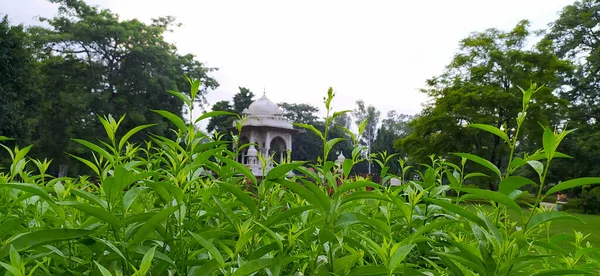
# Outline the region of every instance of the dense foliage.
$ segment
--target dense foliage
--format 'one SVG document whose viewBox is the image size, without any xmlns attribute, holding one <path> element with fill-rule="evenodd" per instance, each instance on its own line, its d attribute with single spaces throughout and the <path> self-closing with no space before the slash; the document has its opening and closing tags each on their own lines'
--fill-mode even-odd
<svg viewBox="0 0 600 276">
<path fill-rule="evenodd" d="M 47 174 L 48 163 L 25 157 L 32 146 L 11 149 L 5 146 L 13 162 L 0 175 L 0 265 L 8 275 L 282 275 L 537 275 L 596 274 L 600 272 L 599 251 L 585 243 L 583 234 L 549 236 L 548 225 L 555 220 L 576 218 L 561 212 L 549 212 L 536 207 L 543 197 L 568 188 L 599 183 L 600 178 L 583 178 L 566 181 L 545 190 L 548 168 L 555 159 L 569 157 L 555 150 L 570 131 L 557 132 L 543 127 L 543 147 L 534 154 L 523 157 L 509 156 L 508 169 L 502 171 L 490 162 L 471 154 L 456 153 L 462 160 L 456 165 L 433 156 L 423 170 L 415 170 L 393 156 L 382 155 L 381 163 L 400 162 L 401 175 L 387 174 L 383 168 L 384 184 L 394 177 L 403 181 L 401 186 L 380 185 L 367 180 L 349 178 L 350 169 L 363 158 L 366 148 L 359 145 L 358 137 L 365 130 L 366 122 L 360 123 L 359 134 L 352 134 L 353 152 L 342 164 L 324 160 L 308 169 L 304 162 L 281 163 L 259 180 L 244 166 L 234 161 L 237 153 L 228 150 L 228 142 L 213 139 L 170 113 L 158 111 L 175 125 L 176 138 L 153 135 L 143 144 L 129 143 L 131 135 L 154 125 L 140 125 L 118 136 L 122 119 L 116 120 L 111 116 L 100 118 L 107 137 L 99 142 L 74 139 L 95 153 L 92 159 L 76 158 L 95 173 L 90 176 L 56 178 Z M 500 180 L 499 192 L 463 187 L 464 180 L 484 175 L 480 173 L 465 174 L 463 168 L 470 162 L 481 164 Z M 325 101 L 325 131 L 307 127 L 323 141 L 323 157 L 327 156 L 339 139 L 328 137 L 329 127 L 342 112 L 333 112 L 330 105 L 334 94 L 330 88 Z M 525 193 L 518 189 L 528 184 L 539 187 L 531 210 L 522 211 L 517 202 Z M 506 133 L 490 125 L 473 126 L 498 136 L 512 151 L 518 142 L 516 135 L 509 139 Z M 530 101 L 537 89 L 532 87 L 523 92 L 523 108 L 516 120 L 517 131 L 524 125 Z M 176 93 L 191 110 L 198 92 L 199 81 L 192 81 L 190 94 Z M 494 204 L 491 209 L 461 204 L 471 198 L 483 198 Z M 532 169 L 538 175 L 533 180 L 513 175 L 514 171 Z M 229 112 L 215 111 L 204 114 L 195 122 L 214 116 L 231 116 Z M 419 173 L 420 181 L 408 181 L 405 176 L 410 170 Z M 248 184 L 255 192 L 244 191 Z M 451 190 L 455 191 L 455 196 L 445 196 Z"/>
<path fill-rule="evenodd" d="M 164 91 L 171 89 L 188 91 L 187 77 L 201 79 L 203 83 L 197 99 L 199 105 L 205 104 L 204 95 L 219 84 L 207 74 L 214 70 L 195 60 L 194 55 L 183 55 L 177 52 L 177 48 L 164 40 L 164 34 L 177 25 L 171 17 L 158 18 L 147 24 L 136 19 L 123 20 L 109 10 L 93 7 L 80 0 L 49 0 L 59 5 L 59 12 L 54 18 L 41 18 L 42 26 L 33 26 L 25 29 L 21 26 L 10 26 L 5 18 L 0 24 L 0 65 L 0 135 L 15 138 L 19 144 L 34 143 L 38 146 L 31 151 L 32 156 L 52 158 L 56 165 L 49 169 L 54 173 L 76 175 L 76 163 L 63 152 L 84 154 L 83 148 L 68 138 L 75 137 L 92 140 L 103 133 L 103 127 L 96 119 L 98 115 L 111 114 L 117 117 L 128 114 L 122 124 L 124 129 L 151 122 L 157 124 L 152 133 L 169 137 L 168 121 L 151 109 L 163 109 L 181 117 L 185 111 L 181 100 Z M 133 137 L 132 141 L 142 142 L 147 134 L 145 130 Z"/>
</svg>

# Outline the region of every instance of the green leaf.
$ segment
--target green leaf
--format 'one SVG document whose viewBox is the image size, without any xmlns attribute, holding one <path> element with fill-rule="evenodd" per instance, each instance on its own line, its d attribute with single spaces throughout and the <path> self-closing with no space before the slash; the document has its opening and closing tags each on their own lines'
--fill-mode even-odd
<svg viewBox="0 0 600 276">
<path fill-rule="evenodd" d="M 147 191 L 151 188 L 143 186 L 139 186 L 141 187 L 134 187 L 128 190 L 125 194 L 123 200 L 125 210 L 127 211 L 129 208 L 138 197 L 141 194 L 145 191 Z"/>
<path fill-rule="evenodd" d="M 155 253 L 156 249 L 156 246 L 154 246 L 144 254 L 140 264 L 140 267 L 137 273 L 134 274 L 139 275 L 146 275 L 151 266 L 152 261 L 154 258 Z"/>
<path fill-rule="evenodd" d="M 509 208 L 515 210 L 520 216 L 522 213 L 522 211 L 518 204 L 512 199 L 502 193 L 493 191 L 476 188 L 461 188 L 457 190 L 463 191 L 470 194 L 474 194 L 486 199 L 499 203 L 503 204 Z"/>
<path fill-rule="evenodd" d="M 317 129 L 313 126 L 308 124 L 299 123 L 295 123 L 292 125 L 297 126 L 306 129 L 310 130 L 318 136 L 322 140 L 324 140 L 323 134 Z"/>
<path fill-rule="evenodd" d="M 103 208 L 94 206 L 87 203 L 79 202 L 59 202 L 58 204 L 72 207 L 81 211 L 87 214 L 98 218 L 118 228 L 120 227 L 121 223 L 120 219 L 115 216 L 104 209 Z"/>
<path fill-rule="evenodd" d="M 249 261 L 240 266 L 232 275 L 233 276 L 244 276 L 249 275 L 262 269 L 267 267 L 272 264 L 273 260 L 272 258 L 267 258 L 269 259 L 257 259 Z"/>
<path fill-rule="evenodd" d="M 493 126 L 484 124 L 469 124 L 468 127 L 471 127 L 480 129 L 495 135 L 499 137 L 505 141 L 506 143 L 510 144 L 510 142 L 509 138 L 507 134 L 501 130 Z"/>
<path fill-rule="evenodd" d="M 446 210 L 459 215 L 485 228 L 487 228 L 487 227 L 484 221 L 475 214 L 459 206 L 446 201 L 432 199 L 428 198 L 424 198 L 425 201 L 432 203 L 441 207 L 445 209 Z"/>
<path fill-rule="evenodd" d="M 279 250 L 283 252 L 283 244 L 280 237 L 273 231 L 260 223 L 255 221 L 254 223 L 264 230 L 267 234 L 273 238 L 277 244 L 279 248 Z"/>
<path fill-rule="evenodd" d="M 551 221 L 561 219 L 566 219 L 579 221 L 583 223 L 583 221 L 579 218 L 569 214 L 563 212 L 559 212 L 552 211 L 548 212 L 542 212 L 535 215 L 531 218 L 527 224 L 527 229 L 531 229 L 541 224 Z"/>
<path fill-rule="evenodd" d="M 345 183 L 338 188 L 334 194 L 339 195 L 355 189 L 366 187 L 379 187 L 380 185 L 374 182 L 370 181 L 362 180 L 363 181 L 358 181 L 347 183 Z"/>
<path fill-rule="evenodd" d="M 364 215 L 360 213 L 354 212 L 346 212 L 339 216 L 335 223 L 335 228 L 343 227 L 359 223 L 371 226 L 376 229 L 381 226 L 381 224 L 376 222 L 382 222 L 375 219 L 371 219 Z"/>
<path fill-rule="evenodd" d="M 519 188 L 528 184 L 532 184 L 536 185 L 536 183 L 532 180 L 524 177 L 518 176 L 509 176 L 500 182 L 498 191 L 503 194 L 507 196 L 511 194 L 511 193 Z"/>
<path fill-rule="evenodd" d="M 97 166 L 93 163 L 90 161 L 72 154 L 68 153 L 65 153 L 68 155 L 72 157 L 81 162 L 93 170 L 94 173 L 99 176 L 101 175 L 99 170 Z"/>
<path fill-rule="evenodd" d="M 293 192 L 297 194 L 301 197 L 306 200 L 310 203 L 318 207 L 322 208 L 324 207 L 316 196 L 309 190 L 305 187 L 298 184 L 298 183 L 283 179 L 277 179 L 273 181 L 276 182 L 284 186 L 289 189 Z"/>
<path fill-rule="evenodd" d="M 195 124 L 205 119 L 220 116 L 233 116 L 237 115 L 236 113 L 225 111 L 211 111 L 203 114 L 195 120 Z"/>
<path fill-rule="evenodd" d="M 215 182 L 221 187 L 225 189 L 235 196 L 239 200 L 249 209 L 252 214 L 256 213 L 258 209 L 256 204 L 252 198 L 245 192 L 238 187 L 228 183 L 220 181 Z"/>
<path fill-rule="evenodd" d="M 407 244 L 409 245 L 405 245 L 397 247 L 390 259 L 389 266 L 389 271 L 391 272 L 395 270 L 402 262 L 405 258 L 416 245 L 414 244 Z"/>
<path fill-rule="evenodd" d="M 48 194 L 45 190 L 38 186 L 33 184 L 25 183 L 0 183 L 0 188 L 4 187 L 16 189 L 38 196 L 49 204 L 61 219 L 64 219 L 65 215 L 64 210 L 54 202 L 54 201 Z"/>
<path fill-rule="evenodd" d="M 181 118 L 181 117 L 174 114 L 168 111 L 164 110 L 150 110 L 166 118 L 172 122 L 182 133 L 186 133 L 187 131 L 187 127 L 185 123 Z"/>
<path fill-rule="evenodd" d="M 19 271 L 19 269 L 9 264 L 2 262 L 0 262 L 0 266 L 4 267 L 10 274 L 5 274 L 8 275 L 20 276 L 24 275 Z"/>
<path fill-rule="evenodd" d="M 544 150 L 547 160 L 551 160 L 553 158 L 555 150 L 556 150 L 556 141 L 554 133 L 550 128 L 546 127 L 544 128 L 543 139 L 543 146 Z"/>
<path fill-rule="evenodd" d="M 541 177 L 541 174 L 542 176 L 544 170 L 544 166 L 541 162 L 533 160 L 527 161 L 527 163 L 535 170 L 537 174 Z"/>
<path fill-rule="evenodd" d="M 7 141 L 14 140 L 13 138 L 9 138 L 5 136 L 0 136 L 0 141 Z"/>
<path fill-rule="evenodd" d="M 11 241 L 8 242 L 0 251 L 0 260 L 7 256 L 11 245 L 18 251 L 20 251 L 37 246 L 60 241 L 75 239 L 88 236 L 94 231 L 79 229 L 48 229 L 25 233 L 18 236 Z"/>
<path fill-rule="evenodd" d="M 464 178 L 465 180 L 473 177 L 489 177 L 488 175 L 481 173 L 477 172 L 473 172 L 475 173 L 470 173 L 465 176 Z"/>
<path fill-rule="evenodd" d="M 359 253 L 355 253 L 343 257 L 334 259 L 333 261 L 334 275 L 345 275 L 347 271 L 349 271 L 362 256 L 362 254 L 358 252 Z"/>
<path fill-rule="evenodd" d="M 308 162 L 302 161 L 299 162 L 297 161 L 294 162 L 285 164 L 281 164 L 273 168 L 267 173 L 266 178 L 267 180 L 271 180 L 278 179 L 282 177 L 284 177 L 291 171 L 307 163 Z"/>
<path fill-rule="evenodd" d="M 344 178 L 348 178 L 348 177 L 351 172 L 354 165 L 354 163 L 352 159 L 346 158 L 348 159 L 345 159 L 342 166 L 344 177 Z"/>
<path fill-rule="evenodd" d="M 386 201 L 390 202 L 392 200 L 387 197 L 381 194 L 378 194 L 371 191 L 357 191 L 359 192 L 354 192 L 347 196 L 342 199 L 342 204 L 345 204 L 356 200 L 371 199 L 378 201 Z"/>
<path fill-rule="evenodd" d="M 329 140 L 328 140 L 325 145 L 325 147 L 327 150 L 331 150 L 337 143 L 347 140 L 343 138 L 334 138 Z"/>
<path fill-rule="evenodd" d="M 112 275 L 108 269 L 107 269 L 96 261 L 94 259 L 94 262 L 100 271 L 102 275 L 103 276 L 112 276 Z"/>
<path fill-rule="evenodd" d="M 90 142 L 84 140 L 78 139 L 71 139 L 74 141 L 87 147 L 95 152 L 99 154 L 111 163 L 114 163 L 114 159 L 112 155 L 108 152 L 100 147 Z"/>
<path fill-rule="evenodd" d="M 159 251 L 155 251 L 154 254 L 154 258 L 158 260 L 162 261 L 172 266 L 176 266 L 175 262 L 165 254 Z M 143 256 L 144 255 L 151 249 L 151 247 L 145 246 L 133 245 L 135 246 L 129 246 L 127 249 L 131 252 L 133 252 Z"/>
<path fill-rule="evenodd" d="M 474 194 L 486 199 L 499 203 L 503 204 L 509 208 L 514 210 L 520 215 L 522 214 L 522 210 L 518 204 L 512 199 L 502 193 L 493 191 L 476 188 L 462 188 L 458 190 L 471 194 Z"/>
<path fill-rule="evenodd" d="M 215 157 L 219 159 L 222 162 L 233 168 L 237 171 L 243 174 L 246 178 L 250 179 L 253 185 L 257 185 L 257 180 L 250 170 L 250 169 L 243 165 L 225 156 L 216 155 Z"/>
<path fill-rule="evenodd" d="M 157 125 L 158 124 L 148 124 L 144 125 L 141 125 L 134 128 L 129 131 L 121 138 L 119 142 L 118 149 L 120 151 L 131 136 L 135 135 L 138 132 L 144 129 Z"/>
<path fill-rule="evenodd" d="M 365 276 L 384 275 L 388 275 L 388 272 L 386 267 L 382 265 L 366 265 L 364 266 L 360 266 L 353 268 L 349 274 L 349 276 Z"/>
<path fill-rule="evenodd" d="M 179 209 L 179 206 L 172 206 L 159 212 L 143 224 L 136 233 L 130 243 L 134 245 L 142 242 L 151 232 L 155 230 L 155 228 L 169 217 L 173 213 Z"/>
<path fill-rule="evenodd" d="M 494 164 L 487 160 L 475 155 L 467 153 L 451 153 L 453 154 L 467 159 L 471 161 L 479 164 L 493 171 L 497 176 L 501 178 L 501 173 L 500 171 Z"/>
<path fill-rule="evenodd" d="M 572 269 L 549 269 L 551 270 L 546 270 L 540 271 L 534 274 L 531 275 L 534 276 L 549 276 L 558 275 L 556 276 L 563 275 L 571 275 L 575 274 L 580 275 L 597 275 L 597 274 L 587 271 Z"/>
<path fill-rule="evenodd" d="M 201 245 L 208 250 L 208 251 L 212 256 L 218 263 L 220 267 L 224 267 L 224 261 L 223 257 L 217 248 L 209 241 L 200 235 L 192 232 L 189 232 L 196 241 Z"/>
<path fill-rule="evenodd" d="M 554 186 L 545 193 L 546 196 L 557 192 L 560 191 L 576 187 L 593 184 L 600 184 L 600 177 L 585 177 L 583 178 L 579 178 L 566 181 L 560 183 Z"/>
<path fill-rule="evenodd" d="M 308 210 L 315 208 L 317 206 L 309 205 L 305 205 L 307 206 L 296 207 L 283 212 L 278 212 L 275 216 L 271 216 L 268 220 L 263 223 L 265 226 L 269 227 L 279 222 L 291 217 L 296 216 Z"/>
<path fill-rule="evenodd" d="M 213 196 L 213 200 L 214 200 L 221 211 L 229 221 L 233 227 L 234 226 L 237 230 L 238 229 L 241 223 L 239 217 L 235 215 L 231 209 L 219 199 L 215 196 Z"/>
<path fill-rule="evenodd" d="M 7 235 L 14 231 L 19 230 L 19 225 L 20 227 L 24 220 L 24 218 L 20 217 L 9 217 L 4 219 L 2 223 L 0 223 L 0 240 L 5 240 L 2 238 Z"/>
</svg>

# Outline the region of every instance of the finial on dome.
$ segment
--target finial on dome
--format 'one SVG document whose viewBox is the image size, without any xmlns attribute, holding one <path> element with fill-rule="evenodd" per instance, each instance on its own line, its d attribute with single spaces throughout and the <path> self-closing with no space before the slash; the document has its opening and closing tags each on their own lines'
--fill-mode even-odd
<svg viewBox="0 0 600 276">
<path fill-rule="evenodd" d="M 267 88 L 263 87 L 263 96 L 266 96 L 266 89 Z"/>
</svg>

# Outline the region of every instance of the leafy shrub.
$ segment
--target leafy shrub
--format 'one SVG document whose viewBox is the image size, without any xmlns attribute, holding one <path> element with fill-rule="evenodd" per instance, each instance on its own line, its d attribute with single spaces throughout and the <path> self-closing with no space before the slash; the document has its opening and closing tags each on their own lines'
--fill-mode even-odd
<svg viewBox="0 0 600 276">
<path fill-rule="evenodd" d="M 230 143 L 197 131 L 174 114 L 160 110 L 154 111 L 170 120 L 175 127 L 176 140 L 154 135 L 143 145 L 131 145 L 127 139 L 137 132 L 154 125 L 140 126 L 117 138 L 120 121 L 108 116 L 100 119 L 105 128 L 108 140 L 100 142 L 73 139 L 89 148 L 95 155 L 89 160 L 74 156 L 93 171 L 93 176 L 55 178 L 45 173 L 50 163 L 25 157 L 31 147 L 8 149 L 12 162 L 0 176 L 0 263 L 5 275 L 358 275 L 536 275 L 599 274 L 598 251 L 584 244 L 584 236 L 576 232 L 570 250 L 564 247 L 564 234 L 550 236 L 547 225 L 555 219 L 577 219 L 563 212 L 545 212 L 537 207 L 544 197 L 569 188 L 600 182 L 600 178 L 584 178 L 565 181 L 543 193 L 546 175 L 552 159 L 566 157 L 555 150 L 568 131 L 558 132 L 544 128 L 544 148 L 526 157 L 512 156 L 518 139 L 492 126 L 470 125 L 497 135 L 511 147 L 511 154 L 507 169 L 504 173 L 488 161 L 469 153 L 456 153 L 461 159 L 460 165 L 432 156 L 430 164 L 420 164 L 423 169 L 418 170 L 392 155 L 378 154 L 383 184 L 394 178 L 402 179 L 402 186 L 383 186 L 366 179 L 348 177 L 352 167 L 367 158 L 358 142 L 367 122 L 360 124 L 358 135 L 348 131 L 355 146 L 352 156 L 339 165 L 325 159 L 339 139 L 328 139 L 328 126 L 341 112 L 333 112 L 330 105 L 334 95 L 331 88 L 325 98 L 326 126 L 324 132 L 303 124 L 323 141 L 324 157 L 312 170 L 301 161 L 280 164 L 258 179 L 244 166 L 233 160 L 244 146 L 229 147 Z M 539 188 L 530 213 L 523 213 L 517 202 L 525 194 L 519 188 L 532 183 Z M 463 183 L 489 174 L 499 182 L 499 192 L 466 187 Z M 192 81 L 190 94 L 170 91 L 192 108 L 200 82 Z M 524 92 L 523 110 L 517 118 L 517 134 L 525 118 L 529 100 L 537 89 L 533 86 Z M 515 171 L 530 166 L 538 176 L 536 180 L 513 175 Z M 475 162 L 490 170 L 485 172 L 464 172 L 465 162 Z M 478 198 L 491 203 L 491 208 L 476 206 L 462 207 L 462 202 Z M 400 175 L 389 174 L 386 169 L 389 162 L 400 162 Z M 214 116 L 231 116 L 226 112 L 208 112 L 195 122 Z M 406 180 L 405 175 L 418 174 L 418 180 Z M 445 195 L 450 189 L 457 193 L 451 197 Z M 261 162 L 269 162 L 269 157 L 260 156 Z M 287 176 L 290 171 L 298 172 L 292 177 Z"/>
<path fill-rule="evenodd" d="M 600 213 L 600 187 L 592 187 L 594 188 L 583 189 L 581 194 L 581 198 L 580 207 L 583 212 L 587 214 L 596 214 Z"/>
</svg>

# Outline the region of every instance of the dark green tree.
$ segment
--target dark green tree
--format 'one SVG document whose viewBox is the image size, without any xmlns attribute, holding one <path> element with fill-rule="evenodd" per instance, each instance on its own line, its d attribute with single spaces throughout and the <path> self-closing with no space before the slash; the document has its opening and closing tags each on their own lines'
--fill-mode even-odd
<svg viewBox="0 0 600 276">
<path fill-rule="evenodd" d="M 427 162 L 429 154 L 435 154 L 450 158 L 449 152 L 470 152 L 486 158 L 497 166 L 502 167 L 507 148 L 497 137 L 479 130 L 465 127 L 469 123 L 481 123 L 490 124 L 507 131 L 510 136 L 514 135 L 515 117 L 521 109 L 521 93 L 518 87 L 528 87 L 532 81 L 545 86 L 536 94 L 534 102 L 530 105 L 528 119 L 522 133 L 523 141 L 518 147 L 518 151 L 537 149 L 540 145 L 542 130 L 538 123 L 545 125 L 557 125 L 564 117 L 566 102 L 561 100 L 556 96 L 560 89 L 563 79 L 569 76 L 572 68 L 570 63 L 559 59 L 547 44 L 541 44 L 531 50 L 527 44 L 531 36 L 528 30 L 529 23 L 523 20 L 513 29 L 507 32 L 493 29 L 471 35 L 460 42 L 459 51 L 443 73 L 427 82 L 428 88 L 423 90 L 432 100 L 424 109 L 418 118 L 408 124 L 414 129 L 411 134 L 396 142 L 396 148 L 405 150 L 417 162 Z"/>
<path fill-rule="evenodd" d="M 409 122 L 415 118 L 414 116 L 405 114 L 399 114 L 395 111 L 388 111 L 386 118 L 382 120 L 381 127 L 377 130 L 377 134 L 372 146 L 372 153 L 381 153 L 385 152 L 389 155 L 397 153 L 399 154 L 398 158 L 403 158 L 407 156 L 406 152 L 404 150 L 395 148 L 394 144 L 396 140 L 404 138 L 412 132 L 412 128 L 409 126 Z M 394 161 L 389 164 L 391 172 L 396 172 L 400 165 Z M 380 169 L 376 166 L 377 170 Z M 396 161 L 396 158 L 392 159 Z"/>
<path fill-rule="evenodd" d="M 218 83 L 207 75 L 213 70 L 195 60 L 193 55 L 180 55 L 175 46 L 165 41 L 163 35 L 177 25 L 172 18 L 168 17 L 154 19 L 151 24 L 145 24 L 136 19 L 122 20 L 109 10 L 92 7 L 80 0 L 49 0 L 59 5 L 59 14 L 52 18 L 40 18 L 46 27 L 31 27 L 37 43 L 44 51 L 39 55 L 44 65 L 43 71 L 47 73 L 43 91 L 45 103 L 39 113 L 44 115 L 42 127 L 63 125 L 66 130 L 57 130 L 39 129 L 38 141 L 42 147 L 57 147 L 63 150 L 70 150 L 68 137 L 92 140 L 105 136 L 103 128 L 96 117 L 110 115 L 117 117 L 127 114 L 120 128 L 125 131 L 142 124 L 157 123 L 158 125 L 140 133 L 132 138 L 131 142 L 139 142 L 150 132 L 160 135 L 171 135 L 168 120 L 150 110 L 160 109 L 169 111 L 179 116 L 183 116 L 183 102 L 167 92 L 166 90 L 189 91 L 189 84 L 186 76 L 201 80 L 203 84 L 200 88 L 200 105 L 205 104 L 204 96 L 208 90 L 217 87 Z M 64 135 L 63 131 L 74 132 L 76 136 Z M 52 154 L 48 157 L 59 159 L 63 156 Z M 60 111 L 60 116 L 47 116 Z M 70 102 L 75 104 L 65 108 Z"/>
<path fill-rule="evenodd" d="M 233 104 L 228 101 L 220 101 L 214 104 L 211 111 L 226 111 L 235 113 L 242 116 L 243 110 L 247 108 L 253 101 L 254 94 L 248 89 L 243 87 L 239 87 L 239 92 L 234 95 L 233 100 Z M 217 131 L 222 134 L 229 135 L 229 133 L 233 128 L 234 121 L 238 118 L 234 116 L 218 116 L 210 118 L 207 128 L 207 132 Z"/>
<path fill-rule="evenodd" d="M 600 2 L 595 0 L 581 0 L 565 7 L 557 20 L 550 24 L 550 29 L 543 43 L 551 43 L 559 57 L 567 59 L 574 63 L 576 69 L 572 78 L 568 79 L 565 83 L 568 88 L 560 96 L 569 101 L 568 128 L 578 128 L 564 143 L 567 152 L 574 156 L 575 160 L 560 160 L 562 166 L 558 166 L 560 170 L 553 171 L 553 175 L 561 176 L 565 179 L 600 174 L 600 169 L 597 165 L 600 161 Z"/>
<path fill-rule="evenodd" d="M 36 107 L 39 102 L 39 65 L 34 55 L 36 51 L 29 36 L 22 25 L 11 26 L 7 15 L 0 20 L 0 136 L 4 136 L 15 139 L 19 145 L 24 146 L 32 142 L 32 136 L 36 122 L 35 118 L 36 111 Z"/>
</svg>

